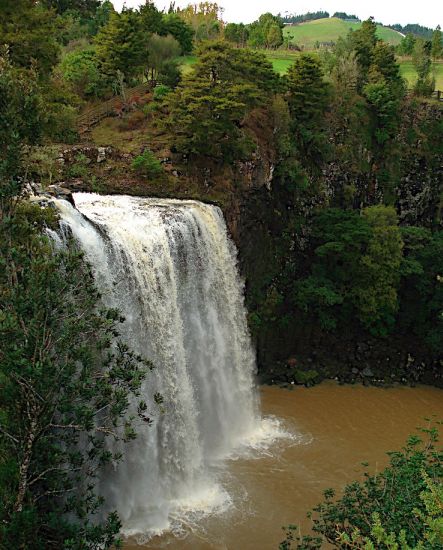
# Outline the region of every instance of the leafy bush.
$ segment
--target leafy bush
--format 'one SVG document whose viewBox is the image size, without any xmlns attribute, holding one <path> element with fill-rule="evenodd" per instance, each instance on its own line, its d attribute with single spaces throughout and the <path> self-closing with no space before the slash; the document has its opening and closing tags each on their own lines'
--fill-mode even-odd
<svg viewBox="0 0 443 550">
<path fill-rule="evenodd" d="M 80 152 L 76 157 L 75 162 L 69 167 L 67 171 L 67 175 L 72 178 L 77 178 L 86 177 L 88 173 L 88 166 L 90 162 L 90 159 Z"/>
<path fill-rule="evenodd" d="M 168 86 L 164 84 L 160 84 L 155 87 L 153 93 L 153 97 L 155 101 L 161 100 L 165 97 L 171 92 L 171 88 Z"/>
<path fill-rule="evenodd" d="M 160 176 L 163 172 L 162 166 L 160 162 L 150 150 L 145 150 L 142 154 L 133 159 L 132 166 L 133 170 L 140 175 L 147 177 L 152 177 L 152 178 Z"/>
<path fill-rule="evenodd" d="M 167 60 L 162 63 L 159 67 L 157 75 L 157 80 L 160 84 L 171 88 L 175 88 L 179 83 L 181 79 L 181 70 L 179 65 L 176 60 Z"/>
<path fill-rule="evenodd" d="M 106 91 L 106 80 L 100 71 L 97 58 L 94 49 L 90 48 L 84 50 L 68 53 L 61 62 L 60 67 L 64 79 L 69 82 L 75 92 L 82 97 L 86 98 L 91 96 L 102 97 Z"/>
<path fill-rule="evenodd" d="M 342 497 L 338 500 L 334 500 L 335 490 L 329 489 L 324 492 L 325 500 L 314 508 L 313 512 L 307 515 L 313 519 L 313 530 L 316 535 L 299 537 L 297 533 L 298 527 L 294 525 L 288 527 L 285 541 L 281 542 L 280 549 L 316 550 L 321 548 L 325 541 L 337 548 L 351 548 L 365 550 L 386 550 L 400 547 L 406 549 L 443 550 L 443 529 L 441 513 L 442 505 L 443 450 L 438 444 L 438 428 L 430 424 L 430 427 L 421 429 L 422 436 L 410 436 L 403 450 L 388 453 L 390 458 L 389 465 L 380 473 L 374 476 L 365 471 L 363 482 L 356 481 L 346 486 Z M 393 544 L 398 542 L 402 543 L 401 547 Z"/>
</svg>

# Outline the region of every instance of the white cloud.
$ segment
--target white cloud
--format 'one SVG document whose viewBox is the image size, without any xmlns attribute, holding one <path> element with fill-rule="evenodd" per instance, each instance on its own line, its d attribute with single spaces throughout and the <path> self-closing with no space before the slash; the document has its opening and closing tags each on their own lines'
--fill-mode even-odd
<svg viewBox="0 0 443 550">
<path fill-rule="evenodd" d="M 301 14 L 310 11 L 324 10 L 329 12 L 342 11 L 356 15 L 363 19 L 373 16 L 378 21 L 388 24 L 401 23 L 399 24 L 416 23 L 433 28 L 440 24 L 443 28 L 443 2 L 439 0 L 422 0 L 418 2 L 410 0 L 373 0 L 358 3 L 354 0 L 222 0 L 218 2 L 224 9 L 224 20 L 236 22 L 250 22 L 254 20 L 262 13 L 270 11 L 275 14 L 288 12 Z M 169 6 L 169 0 L 158 0 L 154 2 L 160 10 Z M 143 0 L 126 0 L 127 7 L 136 7 L 141 4 Z M 183 7 L 193 2 L 178 0 L 175 5 Z M 124 0 L 114 0 L 114 4 L 117 9 L 121 9 Z"/>
</svg>

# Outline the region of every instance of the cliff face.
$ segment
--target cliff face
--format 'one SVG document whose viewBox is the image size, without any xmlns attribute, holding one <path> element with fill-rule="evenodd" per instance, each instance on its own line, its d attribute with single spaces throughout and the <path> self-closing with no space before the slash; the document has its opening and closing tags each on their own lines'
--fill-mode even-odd
<svg viewBox="0 0 443 550">
<path fill-rule="evenodd" d="M 335 377 L 348 382 L 356 380 L 373 383 L 398 381 L 425 382 L 443 386 L 443 364 L 438 354 L 432 353 L 411 334 L 397 331 L 384 338 L 375 338 L 359 328 L 342 334 L 324 332 L 316 326 L 301 326 L 294 317 L 296 313 L 287 302 L 284 279 L 290 255 L 296 263 L 309 245 L 310 219 L 319 206 L 326 205 L 344 208 L 360 208 L 385 201 L 381 184 L 370 172 L 355 173 L 337 160 L 332 160 L 324 168 L 319 180 L 309 182 L 312 193 L 290 193 L 290 182 L 277 176 L 268 188 L 262 187 L 249 193 L 242 203 L 240 221 L 237 225 L 240 262 L 246 281 L 246 299 L 250 314 L 251 328 L 256 341 L 260 376 L 263 381 L 284 383 L 308 383 L 326 377 Z M 391 199 L 397 210 L 400 225 L 425 227 L 434 230 L 441 229 L 441 216 L 443 185 L 443 119 L 441 106 L 430 103 L 406 106 L 396 144 L 399 152 L 396 165 L 394 193 Z M 368 197 L 368 189 L 374 190 Z M 350 198 L 345 196 L 351 190 Z"/>
<path fill-rule="evenodd" d="M 239 251 L 239 264 L 246 283 L 246 301 L 250 314 L 250 325 L 257 348 L 259 374 L 262 380 L 286 383 L 311 381 L 326 376 L 350 380 L 422 380 L 438 384 L 442 364 L 414 343 L 408 335 L 397 335 L 387 339 L 375 339 L 362 332 L 332 336 L 314 327 L 302 327 L 290 320 L 282 330 L 274 311 L 284 310 L 286 298 L 281 292 L 279 280 L 291 253 L 304 250 L 309 244 L 310 220 L 315 210 L 324 205 L 357 208 L 384 200 L 379 192 L 374 192 L 368 203 L 368 190 L 374 183 L 372 174 L 356 173 L 335 159 L 324 166 L 322 174 L 308 182 L 308 190 L 302 193 L 294 192 L 292 182 L 282 175 L 271 130 L 264 128 L 260 133 L 258 152 L 248 161 L 228 166 L 206 160 L 190 160 L 173 154 L 166 148 L 157 146 L 156 153 L 164 168 L 164 175 L 155 179 L 143 178 L 134 173 L 131 166 L 137 150 L 124 151 L 114 146 L 104 146 L 88 142 L 52 151 L 54 166 L 51 183 L 43 189 L 37 183 L 37 192 L 67 196 L 70 191 L 86 191 L 110 194 L 125 194 L 193 199 L 216 204 L 222 208 L 230 231 Z M 443 186 L 443 149 L 441 141 L 442 108 L 430 104 L 407 108 L 397 142 L 403 152 L 399 158 L 394 200 L 401 224 L 437 228 L 441 222 L 441 197 Z M 258 321 L 255 312 L 259 303 L 266 321 Z"/>
</svg>

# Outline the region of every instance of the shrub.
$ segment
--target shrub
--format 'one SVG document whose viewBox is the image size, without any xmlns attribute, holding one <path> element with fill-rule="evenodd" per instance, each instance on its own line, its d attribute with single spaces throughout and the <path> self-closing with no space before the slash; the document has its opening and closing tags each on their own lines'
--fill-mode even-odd
<svg viewBox="0 0 443 550">
<path fill-rule="evenodd" d="M 79 153 L 76 157 L 74 163 L 68 168 L 67 173 L 68 177 L 77 178 L 86 177 L 88 173 L 88 167 L 90 160 L 85 154 Z"/>
<path fill-rule="evenodd" d="M 173 60 L 167 60 L 162 63 L 158 69 L 157 80 L 160 84 L 167 86 L 171 88 L 175 88 L 179 83 L 181 79 L 181 70 L 179 65 L 177 61 Z"/>
<path fill-rule="evenodd" d="M 164 84 L 158 84 L 154 89 L 153 93 L 153 97 L 155 101 L 161 100 L 171 92 L 171 88 L 168 86 Z"/>
<path fill-rule="evenodd" d="M 362 481 L 355 481 L 345 487 L 343 494 L 339 499 L 335 499 L 335 491 L 331 489 L 324 491 L 325 500 L 313 509 L 308 515 L 313 521 L 314 536 L 300 536 L 296 525 L 287 527 L 286 540 L 281 543 L 280 550 L 319 550 L 325 541 L 336 548 L 350 548 L 361 550 L 371 549 L 384 550 L 399 548 L 398 541 L 403 549 L 441 550 L 443 546 L 443 527 L 441 519 L 443 464 L 443 452 L 439 442 L 439 432 L 436 426 L 431 424 L 427 429 L 420 429 L 422 436 L 411 435 L 402 450 L 388 453 L 389 465 L 380 473 L 371 475 L 366 471 Z"/>
<path fill-rule="evenodd" d="M 145 150 L 142 154 L 133 159 L 132 166 L 133 170 L 138 174 L 147 177 L 152 177 L 152 178 L 160 176 L 163 172 L 162 166 L 160 162 L 150 150 Z"/>
<path fill-rule="evenodd" d="M 65 56 L 60 65 L 61 70 L 64 78 L 72 87 L 76 93 L 82 97 L 87 98 L 91 96 L 101 97 L 107 92 L 107 82 L 103 75 L 100 71 L 98 61 L 94 49 L 90 48 L 84 50 L 71 52 Z"/>
</svg>

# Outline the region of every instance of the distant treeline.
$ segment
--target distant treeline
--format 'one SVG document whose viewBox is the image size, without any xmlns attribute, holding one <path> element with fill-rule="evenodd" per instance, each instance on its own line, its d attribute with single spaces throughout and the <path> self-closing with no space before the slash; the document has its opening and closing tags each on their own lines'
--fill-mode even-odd
<svg viewBox="0 0 443 550">
<path fill-rule="evenodd" d="M 316 12 L 309 12 L 305 14 L 299 15 L 288 15 L 284 17 L 281 17 L 283 23 L 288 24 L 293 24 L 320 19 L 327 18 L 331 17 L 329 13 L 325 11 L 318 11 Z"/>
<path fill-rule="evenodd" d="M 348 14 L 344 12 L 335 12 L 332 17 L 341 19 L 346 20 L 360 21 L 359 17 L 358 17 L 355 15 Z"/>
<path fill-rule="evenodd" d="M 386 25 L 390 28 L 404 34 L 410 34 L 427 39 L 432 39 L 433 33 L 433 29 L 416 24 L 408 24 L 404 26 L 397 24 L 392 25 Z"/>
</svg>

